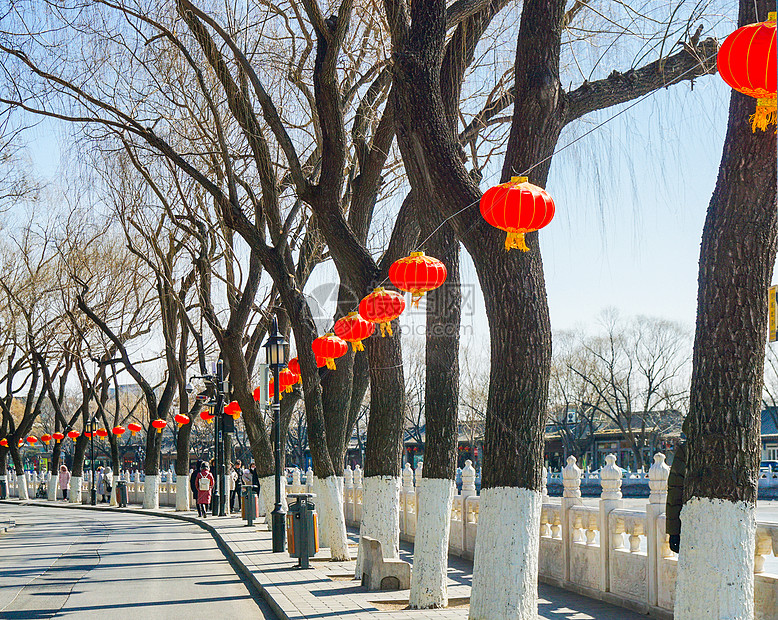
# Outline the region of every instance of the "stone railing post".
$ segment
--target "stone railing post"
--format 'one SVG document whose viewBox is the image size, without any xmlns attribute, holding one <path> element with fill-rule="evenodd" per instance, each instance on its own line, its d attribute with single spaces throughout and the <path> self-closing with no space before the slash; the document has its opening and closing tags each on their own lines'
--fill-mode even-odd
<svg viewBox="0 0 778 620">
<path fill-rule="evenodd" d="M 548 471 L 545 465 L 542 469 L 542 482 L 541 480 L 542 501 L 546 502 L 549 498 L 548 491 Z"/>
<path fill-rule="evenodd" d="M 606 464 L 600 471 L 602 490 L 599 506 L 600 528 L 601 578 L 602 576 L 601 591 L 610 592 L 609 556 L 612 543 L 609 522 L 609 515 L 611 511 L 621 508 L 623 504 L 621 491 L 622 481 L 622 469 L 615 464 L 616 458 L 615 454 L 610 454 L 605 457 Z"/>
<path fill-rule="evenodd" d="M 570 509 L 574 506 L 578 506 L 582 504 L 580 487 L 581 483 L 582 471 L 576 464 L 577 458 L 570 455 L 567 459 L 567 465 L 562 469 L 563 495 L 561 501 L 561 513 L 560 517 L 562 530 L 563 577 L 566 582 L 570 580 L 571 549 L 572 541 L 572 530 L 570 522 Z M 544 502 L 547 497 L 544 483 Z"/>
<path fill-rule="evenodd" d="M 292 483 L 295 494 L 299 492 L 302 485 L 301 480 L 301 472 L 299 468 L 295 466 L 292 473 Z"/>
<path fill-rule="evenodd" d="M 344 468 L 344 490 L 343 494 L 344 498 L 344 517 L 347 522 L 353 521 L 355 496 L 354 487 L 354 475 L 353 470 L 349 467 Z"/>
<path fill-rule="evenodd" d="M 354 490 L 353 494 L 354 498 L 354 511 L 353 520 L 358 526 L 361 522 L 362 514 L 363 486 L 362 485 L 362 471 L 360 465 L 357 464 L 354 468 Z"/>
<path fill-rule="evenodd" d="M 476 494 L 475 480 L 476 478 L 476 472 L 472 465 L 472 461 L 468 459 L 465 462 L 465 466 L 462 470 L 461 474 L 462 486 L 461 496 L 463 501 L 467 498 Z M 464 503 L 463 505 L 463 511 L 464 509 Z"/>
<path fill-rule="evenodd" d="M 648 601 L 650 605 L 658 606 L 658 575 L 660 550 L 658 546 L 657 524 L 658 518 L 665 510 L 670 469 L 665 461 L 666 457 L 663 453 L 656 453 L 654 457 L 654 462 L 648 472 L 650 492 L 649 502 L 646 508 L 647 534 L 648 544 Z"/>
<path fill-rule="evenodd" d="M 308 467 L 306 471 L 306 493 L 314 493 L 314 474 L 312 468 Z"/>
<path fill-rule="evenodd" d="M 400 508 L 401 512 L 400 517 L 400 527 L 401 533 L 406 534 L 408 529 L 407 527 L 408 505 L 412 499 L 414 492 L 414 486 L 413 471 L 410 464 L 406 462 L 402 472 L 402 478 L 401 501 Z"/>
</svg>

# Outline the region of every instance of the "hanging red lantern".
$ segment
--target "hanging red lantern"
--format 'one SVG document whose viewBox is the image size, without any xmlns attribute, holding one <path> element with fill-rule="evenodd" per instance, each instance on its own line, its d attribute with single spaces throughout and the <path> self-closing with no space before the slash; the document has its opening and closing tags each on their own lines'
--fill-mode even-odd
<svg viewBox="0 0 778 620">
<path fill-rule="evenodd" d="M 480 201 L 480 211 L 485 220 L 491 225 L 507 232 L 505 243 L 506 251 L 515 248 L 525 252 L 529 250 L 524 239 L 525 233 L 536 231 L 546 226 L 554 218 L 555 208 L 553 200 L 543 189 L 528 182 L 527 177 L 513 177 L 510 182 L 501 184 L 491 188 L 484 193 Z"/>
<path fill-rule="evenodd" d="M 156 419 L 151 422 L 151 423 L 153 427 L 157 429 L 157 433 L 162 433 L 163 430 L 166 426 L 166 421 L 163 419 Z"/>
<path fill-rule="evenodd" d="M 9 447 L 8 441 L 7 438 L 2 438 L 4 439 L 0 439 L 0 446 L 7 448 Z"/>
<path fill-rule="evenodd" d="M 97 436 L 101 438 L 102 439 L 107 438 L 109 434 L 107 430 L 103 428 L 99 428 L 96 432 Z"/>
<path fill-rule="evenodd" d="M 58 443 L 62 440 L 63 440 L 65 436 L 64 434 L 59 432 L 56 432 L 52 434 L 52 436 L 56 443 Z"/>
<path fill-rule="evenodd" d="M 29 444 L 34 446 L 38 441 L 38 438 L 34 436 L 28 436 L 27 439 L 26 439 Z"/>
<path fill-rule="evenodd" d="M 297 376 L 297 381 L 300 382 L 301 380 L 301 371 L 298 357 L 295 357 L 290 360 L 288 364 L 288 368 L 291 372 Z"/>
<path fill-rule="evenodd" d="M 280 371 L 279 376 L 279 381 L 282 391 L 289 393 L 293 391 L 293 387 L 297 382 L 299 377 L 292 372 L 287 368 Z"/>
<path fill-rule="evenodd" d="M 208 411 L 207 410 L 203 410 L 200 414 L 201 419 L 202 419 L 208 423 L 212 422 L 215 416 Z"/>
<path fill-rule="evenodd" d="M 275 387 L 274 386 L 274 379 L 272 376 L 269 380 L 268 389 L 268 393 L 270 401 L 272 402 L 274 398 L 275 393 L 274 392 Z M 283 388 L 281 388 L 279 395 L 279 402 L 283 397 Z M 280 379 L 279 382 L 280 385 Z"/>
<path fill-rule="evenodd" d="M 86 438 L 91 439 L 92 437 L 92 433 L 90 432 L 86 432 L 86 430 L 83 434 Z"/>
<path fill-rule="evenodd" d="M 17 446 L 20 447 L 23 445 L 24 441 L 22 438 L 19 438 Z"/>
<path fill-rule="evenodd" d="M 126 430 L 124 427 L 120 426 L 115 426 L 112 430 L 113 435 L 121 436 Z"/>
<path fill-rule="evenodd" d="M 190 423 L 190 418 L 187 416 L 183 414 L 177 414 L 173 417 L 175 421 L 178 425 L 179 430 L 183 425 Z"/>
<path fill-rule="evenodd" d="M 255 402 L 260 402 L 261 400 L 261 389 L 262 388 L 258 387 L 254 389 L 253 393 L 253 397 Z"/>
<path fill-rule="evenodd" d="M 232 401 L 224 407 L 224 414 L 229 415 L 234 418 L 233 419 L 237 421 L 240 416 L 242 412 L 241 408 L 237 401 Z"/>
<path fill-rule="evenodd" d="M 757 99 L 756 112 L 750 118 L 754 132 L 758 129 L 766 130 L 769 125 L 776 123 L 776 89 L 777 85 L 776 48 L 776 12 L 770 12 L 767 21 L 746 25 L 729 35 L 720 48 L 717 57 L 717 65 L 719 73 L 726 83 L 734 89 L 746 95 Z"/>
<path fill-rule="evenodd" d="M 76 440 L 80 435 L 80 433 L 74 430 L 67 432 L 68 439 L 69 438 L 72 440 Z"/>
<path fill-rule="evenodd" d="M 365 351 L 361 341 L 371 336 L 375 331 L 375 324 L 362 318 L 357 312 L 350 312 L 347 316 L 340 319 L 334 324 L 334 333 L 346 342 L 351 342 L 354 351 Z"/>
<path fill-rule="evenodd" d="M 369 322 L 380 324 L 382 338 L 387 334 L 393 336 L 391 322 L 399 317 L 405 309 L 406 305 L 404 296 L 400 293 L 379 287 L 362 299 L 359 305 L 359 314 Z"/>
<path fill-rule="evenodd" d="M 142 430 L 142 426 L 136 423 L 130 423 L 127 428 L 131 431 L 131 435 L 134 436 L 139 432 Z"/>
<path fill-rule="evenodd" d="M 424 293 L 438 288 L 445 282 L 447 275 L 446 266 L 438 259 L 427 256 L 422 252 L 413 252 L 410 256 L 394 261 L 389 270 L 389 278 L 396 287 L 412 294 L 411 302 L 416 308 Z"/>
<path fill-rule="evenodd" d="M 41 441 L 46 445 L 48 445 L 52 438 L 53 437 L 49 434 L 45 434 L 40 437 Z"/>
<path fill-rule="evenodd" d="M 313 341 L 312 346 L 315 355 L 322 357 L 330 370 L 336 370 L 335 359 L 341 357 L 346 354 L 348 350 L 348 346 L 345 341 L 332 333 L 328 333 L 318 338 Z"/>
</svg>

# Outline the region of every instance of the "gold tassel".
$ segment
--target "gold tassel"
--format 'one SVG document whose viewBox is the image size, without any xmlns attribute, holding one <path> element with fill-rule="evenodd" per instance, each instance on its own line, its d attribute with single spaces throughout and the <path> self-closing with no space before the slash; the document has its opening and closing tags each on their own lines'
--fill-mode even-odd
<svg viewBox="0 0 778 620">
<path fill-rule="evenodd" d="M 506 251 L 513 249 L 518 249 L 526 253 L 529 249 L 525 242 L 523 232 L 508 232 L 505 243 L 505 247 Z"/>
<path fill-rule="evenodd" d="M 770 124 L 776 124 L 776 99 L 764 98 L 758 98 L 756 110 L 755 114 L 751 115 L 749 119 L 752 126 L 752 132 L 756 132 L 757 129 L 766 130 Z"/>
<path fill-rule="evenodd" d="M 357 340 L 352 342 L 352 347 L 354 352 L 363 351 L 365 350 L 363 345 L 361 341 Z"/>
<path fill-rule="evenodd" d="M 393 335 L 392 327 L 390 322 L 387 322 L 386 325 L 386 330 L 389 336 L 392 337 Z"/>
<path fill-rule="evenodd" d="M 328 369 L 332 370 L 336 370 L 336 366 L 335 363 L 334 358 L 327 358 L 326 361 L 326 365 Z"/>
<path fill-rule="evenodd" d="M 423 296 L 425 294 L 423 293 L 412 293 L 411 304 L 413 307 L 418 308 L 419 306 L 419 302 Z"/>
<path fill-rule="evenodd" d="M 157 428 L 157 433 L 162 433 L 163 428 L 162 430 L 162 428 Z"/>
<path fill-rule="evenodd" d="M 385 337 L 386 336 L 386 332 L 385 331 L 388 324 L 386 323 L 380 323 L 381 335 L 381 337 Z"/>
<path fill-rule="evenodd" d="M 286 387 L 284 391 L 287 393 L 289 393 L 293 392 L 293 389 L 291 385 L 290 385 Z"/>
</svg>

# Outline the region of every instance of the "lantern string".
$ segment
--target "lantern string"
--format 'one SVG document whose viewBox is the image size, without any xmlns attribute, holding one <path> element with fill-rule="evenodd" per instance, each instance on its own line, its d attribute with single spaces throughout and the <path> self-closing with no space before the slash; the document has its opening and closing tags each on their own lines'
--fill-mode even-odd
<svg viewBox="0 0 778 620">
<path fill-rule="evenodd" d="M 559 148 L 554 149 L 552 153 L 538 161 L 519 175 L 524 177 L 529 176 L 530 172 L 550 159 L 555 155 L 567 149 L 613 120 L 639 104 L 646 99 L 656 93 L 659 89 L 655 89 L 640 97 L 614 114 Z M 480 203 L 480 198 L 458 210 L 444 219 L 417 247 L 420 248 L 448 222 L 457 216 Z M 697 64 L 677 76 L 674 81 L 677 81 L 698 68 Z M 459 236 L 463 237 L 471 232 L 474 227 L 479 224 L 481 220 L 477 220 Z M 701 60 L 699 64 L 703 64 L 716 57 L 717 53 L 714 53 Z M 387 370 L 399 367 L 403 364 L 393 366 L 373 369 L 376 370 Z M 389 281 L 388 274 L 377 286 L 382 286 Z M 331 327 L 327 332 L 332 332 L 335 327 Z M 358 303 L 356 308 L 358 312 Z"/>
</svg>

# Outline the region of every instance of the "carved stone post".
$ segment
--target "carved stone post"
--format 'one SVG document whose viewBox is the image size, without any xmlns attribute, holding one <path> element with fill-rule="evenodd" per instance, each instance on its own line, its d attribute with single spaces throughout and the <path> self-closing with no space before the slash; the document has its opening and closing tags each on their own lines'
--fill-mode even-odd
<svg viewBox="0 0 778 620">
<path fill-rule="evenodd" d="M 647 522 L 648 554 L 648 602 L 655 607 L 658 603 L 658 579 L 660 544 L 658 538 L 657 518 L 665 511 L 669 475 L 670 469 L 665 460 L 665 455 L 657 452 L 654 456 L 654 462 L 648 471 L 650 492 L 649 502 L 646 508 Z"/>
<path fill-rule="evenodd" d="M 582 470 L 578 467 L 574 456 L 568 456 L 567 465 L 562 469 L 563 487 L 563 496 L 561 500 L 562 551 L 563 555 L 563 577 L 565 581 L 570 581 L 570 556 L 572 541 L 572 533 L 570 507 L 582 505 L 580 486 L 581 482 Z M 544 501 L 548 493 L 544 492 Z"/>
<path fill-rule="evenodd" d="M 363 487 L 362 482 L 362 471 L 360 465 L 356 465 L 354 469 L 354 522 L 358 525 L 361 523 L 362 513 Z"/>
<path fill-rule="evenodd" d="M 400 518 L 400 528 L 402 534 L 408 534 L 407 520 L 408 516 L 408 507 L 414 495 L 414 483 L 413 472 L 410 463 L 406 462 L 402 472 L 402 477 L 401 502 L 400 507 L 401 511 Z"/>
<path fill-rule="evenodd" d="M 354 520 L 354 505 L 355 501 L 354 480 L 354 471 L 349 467 L 344 468 L 344 516 L 346 521 L 349 522 Z"/>
<path fill-rule="evenodd" d="M 609 525 L 609 515 L 611 511 L 621 508 L 623 504 L 621 491 L 622 481 L 622 469 L 615 464 L 616 456 L 610 453 L 606 458 L 606 465 L 600 471 L 602 491 L 599 509 L 600 517 L 601 590 L 606 592 L 610 591 L 609 556 L 612 543 Z"/>
</svg>

